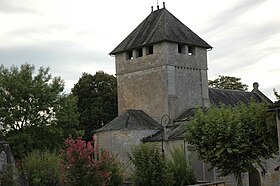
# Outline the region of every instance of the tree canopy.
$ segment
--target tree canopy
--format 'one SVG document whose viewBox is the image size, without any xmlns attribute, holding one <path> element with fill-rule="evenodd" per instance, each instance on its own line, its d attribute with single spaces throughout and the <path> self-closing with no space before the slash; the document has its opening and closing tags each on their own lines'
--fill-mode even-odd
<svg viewBox="0 0 280 186">
<path fill-rule="evenodd" d="M 17 66 L 13 66 L 9 69 L 4 67 L 2 64 L 0 67 L 0 115 L 0 121 L 4 129 L 1 131 L 6 132 L 12 130 L 21 130 L 25 127 L 30 126 L 44 126 L 50 123 L 55 115 L 55 111 L 58 105 L 59 96 L 64 88 L 64 84 L 62 80 L 58 77 L 53 78 L 49 72 L 50 69 L 41 67 L 36 75 L 34 76 L 35 66 L 27 64 L 23 64 L 19 69 Z"/>
<path fill-rule="evenodd" d="M 100 71 L 93 75 L 87 73 L 83 73 L 82 76 L 72 90 L 73 95 L 77 96 L 77 103 L 79 114 L 80 114 L 79 121 L 80 126 L 85 130 L 85 138 L 90 139 L 92 135 L 93 130 L 97 129 L 101 127 L 113 119 L 117 116 L 117 83 L 116 78 L 112 75 L 107 74 L 101 71 Z"/>
<path fill-rule="evenodd" d="M 209 80 L 208 85 L 209 83 L 209 87 L 213 88 L 226 89 L 237 90 L 244 91 L 248 90 L 248 85 L 240 83 L 241 78 L 239 78 L 228 76 L 223 76 L 219 75 L 219 77 L 217 79 L 213 80 Z"/>
<path fill-rule="evenodd" d="M 36 149 L 48 149 L 53 150 L 63 143 L 66 132 L 70 128 L 65 126 L 69 119 L 70 114 L 71 116 L 72 123 L 75 122 L 75 114 L 72 113 L 66 114 L 66 108 L 70 110 L 69 103 L 66 107 L 66 95 L 62 95 L 64 87 L 64 81 L 59 77 L 53 77 L 50 73 L 50 68 L 41 67 L 35 74 L 35 65 L 24 64 L 19 67 L 15 66 L 7 68 L 2 65 L 0 67 L 0 120 L 1 132 L 4 139 L 10 142 L 14 156 L 17 158 L 23 157 L 26 153 Z M 63 115 L 64 117 L 64 126 L 60 125 L 63 123 Z"/>
<path fill-rule="evenodd" d="M 260 163 L 263 159 L 267 159 L 277 152 L 277 135 L 275 122 L 275 118 L 270 115 L 267 111 L 267 106 L 264 104 L 260 104 L 252 102 L 247 106 L 243 104 L 233 107 L 223 105 L 221 108 L 212 107 L 205 113 L 201 110 L 197 111 L 194 118 L 191 123 L 188 124 L 187 140 L 192 148 L 192 149 L 197 150 L 200 159 L 208 163 L 213 167 L 217 167 L 223 176 L 233 173 L 238 178 L 240 178 L 242 172 L 250 171 L 256 163 Z"/>
</svg>

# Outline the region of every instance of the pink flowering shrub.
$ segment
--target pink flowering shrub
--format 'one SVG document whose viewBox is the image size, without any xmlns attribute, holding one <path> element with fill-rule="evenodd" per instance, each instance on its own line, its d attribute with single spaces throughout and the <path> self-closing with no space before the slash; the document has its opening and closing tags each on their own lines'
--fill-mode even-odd
<svg viewBox="0 0 280 186">
<path fill-rule="evenodd" d="M 97 148 L 94 149 L 93 145 L 94 139 L 88 143 L 80 138 L 75 140 L 70 138 L 65 141 L 66 149 L 62 151 L 62 155 L 63 159 L 62 163 L 61 172 L 62 172 L 60 180 L 61 185 L 67 185 L 76 186 L 84 185 L 82 186 L 92 185 L 97 186 L 118 185 L 122 183 L 123 179 L 123 173 L 122 164 L 117 160 L 115 156 L 110 155 L 109 151 L 104 151 Z"/>
</svg>

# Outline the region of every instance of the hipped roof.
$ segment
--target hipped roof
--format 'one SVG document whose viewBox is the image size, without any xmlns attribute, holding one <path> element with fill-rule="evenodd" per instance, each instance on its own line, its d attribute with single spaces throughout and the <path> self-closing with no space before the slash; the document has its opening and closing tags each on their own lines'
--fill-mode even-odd
<svg viewBox="0 0 280 186">
<path fill-rule="evenodd" d="M 115 130 L 158 130 L 162 129 L 162 126 L 159 124 L 143 111 L 141 110 L 133 110 L 131 109 L 126 111 L 107 124 L 101 128 L 95 131 L 96 132 L 106 131 Z"/>
<path fill-rule="evenodd" d="M 115 54 L 124 51 L 129 50 L 140 47 L 163 41 L 167 41 L 196 46 L 208 49 L 212 47 L 202 39 L 186 26 L 166 9 L 167 8 L 164 8 L 151 12 L 149 16 L 145 20 L 141 22 L 139 26 L 135 29 L 109 54 Z"/>
</svg>

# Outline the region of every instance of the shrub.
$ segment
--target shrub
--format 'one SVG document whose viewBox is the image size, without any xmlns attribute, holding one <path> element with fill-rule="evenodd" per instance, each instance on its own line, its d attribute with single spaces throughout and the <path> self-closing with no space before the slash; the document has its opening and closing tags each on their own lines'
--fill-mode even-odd
<svg viewBox="0 0 280 186">
<path fill-rule="evenodd" d="M 159 148 L 153 145 L 149 144 L 140 144 L 142 145 L 134 146 L 132 149 L 131 154 L 129 154 L 129 158 L 132 163 L 133 163 L 134 167 L 134 171 L 133 180 L 136 185 L 143 186 L 150 185 L 148 186 L 153 186 L 164 185 L 168 186 L 173 184 L 173 175 L 171 171 L 168 167 L 166 159 Z"/>
<path fill-rule="evenodd" d="M 85 186 L 88 185 L 102 186 L 107 185 L 118 185 L 122 183 L 123 179 L 123 173 L 122 164 L 117 160 L 115 156 L 111 156 L 109 152 L 97 149 L 99 148 L 94 149 L 92 145 L 93 141 L 86 142 L 80 138 L 75 140 L 70 138 L 65 141 L 66 149 L 62 153 L 63 158 L 62 165 L 62 169 L 61 184 L 64 185 L 78 186 L 83 185 Z"/>
<path fill-rule="evenodd" d="M 184 151 L 185 150 L 181 147 L 182 148 L 175 148 L 171 153 L 172 160 L 169 163 L 169 165 L 174 175 L 175 180 L 175 184 L 174 185 L 178 186 L 194 184 L 196 183 L 196 179 L 193 171 L 190 166 L 190 164 L 186 158 Z"/>
<path fill-rule="evenodd" d="M 27 179 L 29 183 L 30 186 L 35 185 L 33 186 L 38 186 L 38 185 L 42 186 L 44 185 L 53 186 L 58 185 L 61 159 L 57 153 L 53 153 L 48 151 L 41 151 L 35 150 L 25 156 L 22 160 L 22 170 L 23 174 Z"/>
<path fill-rule="evenodd" d="M 5 172 L 1 173 L 0 176 L 0 185 L 3 186 L 14 186 L 18 185 L 17 182 L 17 181 L 14 176 L 15 176 L 14 167 L 14 165 L 8 164 L 7 163 Z"/>
</svg>

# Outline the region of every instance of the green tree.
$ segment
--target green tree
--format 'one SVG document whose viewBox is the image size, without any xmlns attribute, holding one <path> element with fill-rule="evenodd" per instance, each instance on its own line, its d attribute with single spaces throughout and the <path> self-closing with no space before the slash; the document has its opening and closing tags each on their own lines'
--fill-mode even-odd
<svg viewBox="0 0 280 186">
<path fill-rule="evenodd" d="M 55 123 L 56 127 L 60 128 L 63 132 L 63 134 L 64 138 L 71 137 L 69 136 L 76 137 L 81 136 L 79 129 L 79 114 L 77 104 L 77 97 L 72 94 L 68 94 L 64 95 L 61 95 L 60 98 L 60 104 L 58 108 L 57 107 L 56 118 Z"/>
<path fill-rule="evenodd" d="M 52 78 L 48 68 L 41 67 L 36 74 L 34 73 L 35 69 L 35 65 L 24 64 L 19 67 L 15 66 L 6 69 L 2 64 L 0 67 L 0 116 L 1 132 L 5 139 L 10 142 L 13 152 L 16 158 L 20 158 L 25 154 L 35 149 L 43 149 L 47 148 L 52 149 L 57 146 L 62 137 L 62 131 L 53 124 L 60 102 L 60 96 L 64 88 L 64 84 L 60 77 L 56 77 Z"/>
<path fill-rule="evenodd" d="M 217 79 L 213 80 L 209 80 L 208 85 L 209 83 L 209 87 L 213 88 L 226 89 L 237 90 L 244 91 L 248 90 L 248 85 L 240 83 L 241 78 L 239 78 L 228 76 L 223 76 L 219 75 L 219 77 Z"/>
<path fill-rule="evenodd" d="M 275 126 L 275 119 L 267 111 L 267 106 L 264 104 L 260 104 L 252 102 L 248 106 L 241 104 L 235 107 L 226 106 L 222 105 L 221 108 L 212 107 L 204 114 L 202 110 L 198 110 L 194 118 L 188 127 L 187 139 L 192 148 L 198 152 L 200 159 L 208 163 L 213 167 L 217 167 L 223 177 L 224 176 L 233 173 L 237 178 L 239 185 L 242 185 L 241 173 L 249 171 L 257 164 L 259 164 L 263 159 L 267 159 L 277 152 L 277 134 Z"/>
<path fill-rule="evenodd" d="M 150 144 L 141 144 L 133 147 L 129 156 L 130 161 L 133 163 L 134 167 L 134 173 L 133 177 L 135 185 L 142 186 L 147 186 L 145 185 L 154 186 L 166 186 L 173 185 L 174 181 L 173 174 L 171 170 L 168 166 L 168 164 L 164 155 L 158 147 L 154 145 Z"/>
<path fill-rule="evenodd" d="M 93 75 L 87 73 L 83 73 L 82 76 L 72 90 L 73 95 L 77 96 L 77 100 L 78 110 L 80 114 L 79 123 L 83 130 L 85 130 L 85 139 L 90 140 L 93 130 L 97 129 L 101 127 L 113 119 L 117 116 L 117 83 L 116 78 L 112 75 L 107 74 L 101 71 L 100 71 Z"/>
</svg>

